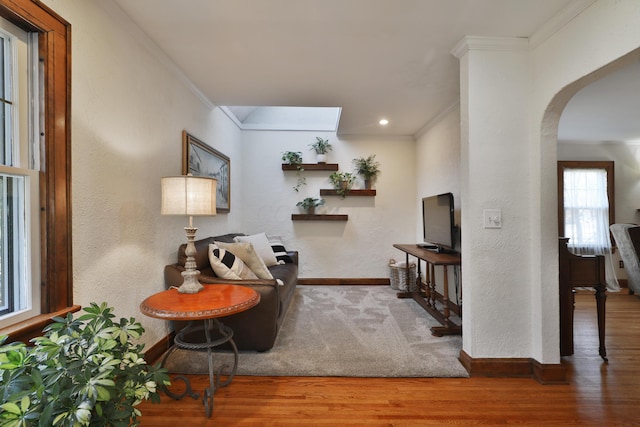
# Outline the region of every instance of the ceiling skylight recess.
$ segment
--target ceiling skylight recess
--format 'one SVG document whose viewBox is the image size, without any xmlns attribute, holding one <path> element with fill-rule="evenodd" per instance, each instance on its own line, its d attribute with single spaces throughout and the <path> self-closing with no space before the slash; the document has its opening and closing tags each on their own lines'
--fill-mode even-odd
<svg viewBox="0 0 640 427">
<path fill-rule="evenodd" d="M 281 106 L 224 106 L 220 107 L 241 130 L 273 130 L 296 131 L 337 131 L 341 111 L 341 107 L 303 107 Z"/>
</svg>

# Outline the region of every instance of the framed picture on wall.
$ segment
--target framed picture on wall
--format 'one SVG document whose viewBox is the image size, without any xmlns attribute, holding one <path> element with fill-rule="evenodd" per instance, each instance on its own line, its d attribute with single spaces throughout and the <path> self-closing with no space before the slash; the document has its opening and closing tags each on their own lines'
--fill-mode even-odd
<svg viewBox="0 0 640 427">
<path fill-rule="evenodd" d="M 183 160 L 182 173 L 186 175 L 190 173 L 194 176 L 208 177 L 217 179 L 216 209 L 218 213 L 226 213 L 230 212 L 230 161 L 229 157 L 211 147 L 202 141 L 196 138 L 183 130 Z"/>
</svg>

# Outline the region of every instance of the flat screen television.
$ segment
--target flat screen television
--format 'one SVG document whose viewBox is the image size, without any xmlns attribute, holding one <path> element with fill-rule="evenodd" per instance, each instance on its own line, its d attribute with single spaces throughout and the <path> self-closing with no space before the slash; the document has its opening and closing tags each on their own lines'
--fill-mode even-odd
<svg viewBox="0 0 640 427">
<path fill-rule="evenodd" d="M 454 221 L 454 200 L 452 192 L 423 198 L 422 203 L 423 237 L 424 243 L 419 245 L 425 248 L 440 252 L 452 251 L 455 245 L 456 229 Z"/>
</svg>

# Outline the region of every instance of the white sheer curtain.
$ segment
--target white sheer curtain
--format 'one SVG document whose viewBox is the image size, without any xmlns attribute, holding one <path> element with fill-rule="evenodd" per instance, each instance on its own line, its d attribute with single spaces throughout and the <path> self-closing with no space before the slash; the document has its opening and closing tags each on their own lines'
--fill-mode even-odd
<svg viewBox="0 0 640 427">
<path fill-rule="evenodd" d="M 619 285 L 615 276 L 613 262 L 611 254 L 611 243 L 609 229 L 609 204 L 607 194 L 607 171 L 603 169 L 564 169 L 564 195 L 565 237 L 569 238 L 568 247 L 573 253 L 583 255 L 604 255 L 606 259 L 606 274 L 607 286 L 609 290 L 620 290 Z"/>
</svg>

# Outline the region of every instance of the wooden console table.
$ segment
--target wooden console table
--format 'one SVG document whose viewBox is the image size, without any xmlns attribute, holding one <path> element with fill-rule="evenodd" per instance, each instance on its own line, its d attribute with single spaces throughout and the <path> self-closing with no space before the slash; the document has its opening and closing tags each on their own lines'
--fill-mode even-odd
<svg viewBox="0 0 640 427">
<path fill-rule="evenodd" d="M 461 334 L 462 330 L 461 326 L 454 323 L 450 318 L 451 311 L 455 310 L 461 317 L 462 311 L 461 306 L 449 300 L 448 266 L 461 266 L 461 258 L 459 254 L 453 253 L 438 253 L 422 248 L 415 244 L 396 244 L 392 246 L 406 253 L 406 264 L 409 265 L 409 254 L 426 262 L 425 280 L 426 286 L 422 283 L 420 262 L 417 263 L 417 291 L 398 292 L 398 298 L 412 298 L 417 302 L 430 314 L 443 325 L 442 326 L 432 327 L 431 331 L 434 336 L 453 335 Z M 443 266 L 443 277 L 442 312 L 437 306 L 438 293 L 436 292 L 435 271 L 436 266 Z"/>
</svg>

